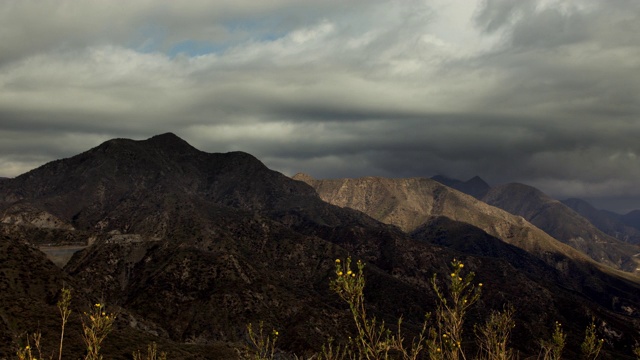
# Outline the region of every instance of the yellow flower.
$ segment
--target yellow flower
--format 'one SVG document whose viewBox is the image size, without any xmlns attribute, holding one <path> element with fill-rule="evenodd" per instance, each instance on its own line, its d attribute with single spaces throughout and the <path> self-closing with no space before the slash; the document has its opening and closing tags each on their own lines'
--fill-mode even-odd
<svg viewBox="0 0 640 360">
<path fill-rule="evenodd" d="M 460 268 L 463 268 L 464 266 L 463 262 L 462 264 L 461 262 L 459 265 Z"/>
<path fill-rule="evenodd" d="M 102 316 L 106 316 L 106 313 L 104 312 L 102 312 Z"/>
<path fill-rule="evenodd" d="M 443 334 L 443 338 L 447 338 L 448 335 L 447 334 Z"/>
<path fill-rule="evenodd" d="M 350 275 L 353 277 L 357 276 L 353 273 Z"/>
<path fill-rule="evenodd" d="M 438 352 L 441 352 L 441 349 L 439 347 L 435 350 Z"/>
<path fill-rule="evenodd" d="M 340 270 L 337 274 L 338 276 L 342 276 L 343 274 L 342 270 L 341 272 Z"/>
<path fill-rule="evenodd" d="M 450 275 L 451 277 L 455 277 L 455 273 L 451 273 Z"/>
<path fill-rule="evenodd" d="M 478 284 L 480 288 L 481 287 L 484 285 L 481 283 Z"/>
<path fill-rule="evenodd" d="M 101 305 L 100 303 L 97 303 L 93 306 L 98 307 L 102 306 Z"/>
<path fill-rule="evenodd" d="M 335 262 L 339 264 L 341 261 L 340 259 L 336 259 Z"/>
<path fill-rule="evenodd" d="M 347 275 L 351 275 L 352 273 L 352 272 L 350 269 L 348 272 L 347 270 Z"/>
<path fill-rule="evenodd" d="M 30 346 L 28 345 L 24 348 L 27 350 L 31 349 L 30 348 Z"/>
<path fill-rule="evenodd" d="M 462 278 L 460 277 L 458 277 L 458 281 L 462 281 Z"/>
</svg>

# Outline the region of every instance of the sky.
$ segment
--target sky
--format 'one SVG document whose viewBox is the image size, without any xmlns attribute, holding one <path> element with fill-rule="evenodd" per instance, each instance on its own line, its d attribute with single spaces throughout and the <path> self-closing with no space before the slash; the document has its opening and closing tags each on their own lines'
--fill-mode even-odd
<svg viewBox="0 0 640 360">
<path fill-rule="evenodd" d="M 636 0 L 261 0 L 209 1 L 139 0 L 123 2 L 102 0 L 1 0 L 0 5 L 0 176 L 14 177 L 50 161 L 75 155 L 113 138 L 145 139 L 169 131 L 206 152 L 246 151 L 287 176 L 303 171 L 316 178 L 375 176 L 396 177 L 429 177 L 439 174 L 464 180 L 478 175 L 493 185 L 511 182 L 527 183 L 558 199 L 580 197 L 599 207 L 623 213 L 640 207 L 640 2 Z"/>
</svg>

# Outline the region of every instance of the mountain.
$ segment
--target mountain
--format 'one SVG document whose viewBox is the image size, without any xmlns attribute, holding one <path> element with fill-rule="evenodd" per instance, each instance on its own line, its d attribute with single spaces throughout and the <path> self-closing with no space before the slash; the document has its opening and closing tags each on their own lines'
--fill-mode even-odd
<svg viewBox="0 0 640 360">
<path fill-rule="evenodd" d="M 442 260 L 430 262 L 411 276 L 424 279 L 408 281 L 390 275 L 394 266 L 411 268 L 403 262 L 413 259 L 400 244 L 413 242 L 410 238 L 396 228 L 378 222 L 356 211 L 336 207 L 323 202 L 311 187 L 269 169 L 251 155 L 244 153 L 208 154 L 195 149 L 173 134 L 165 134 L 143 141 L 115 139 L 79 155 L 50 163 L 23 175 L 0 184 L 0 213 L 13 235 L 38 244 L 37 234 L 77 234 L 76 239 L 86 238 L 87 248 L 75 254 L 64 270 L 77 281 L 82 291 L 104 295 L 107 302 L 127 309 L 162 329 L 158 334 L 166 340 L 194 344 L 210 350 L 218 342 L 234 344 L 243 338 L 245 324 L 261 320 L 282 330 L 284 347 L 290 349 L 317 349 L 328 336 L 338 337 L 340 329 L 348 328 L 349 318 L 344 306 L 327 287 L 335 258 L 351 255 L 368 259 L 371 282 L 378 284 L 367 295 L 379 313 L 391 317 L 401 313 L 407 315 L 407 324 L 419 321 L 426 310 L 424 289 L 411 284 L 427 283 L 431 273 L 447 273 L 447 263 L 454 255 L 441 249 Z M 421 253 L 432 257 L 432 247 L 426 244 L 414 244 Z"/>
<path fill-rule="evenodd" d="M 570 209 L 563 207 L 554 200 L 535 188 L 522 184 L 509 184 L 497 187 L 493 189 L 485 182 L 477 176 L 465 182 L 440 175 L 431 178 L 450 187 L 514 214 L 522 216 L 546 232 L 564 242 L 586 253 L 593 258 L 616 268 L 621 268 L 627 271 L 634 271 L 638 266 L 638 261 L 634 256 L 640 249 L 614 241 L 611 237 L 618 240 L 634 244 L 640 244 L 640 229 L 624 223 L 618 215 L 610 212 L 597 210 L 583 200 L 575 199 L 569 199 L 561 202 Z M 522 203 L 531 208 L 526 211 L 521 211 Z M 571 209 L 579 215 L 571 214 Z M 512 198 L 512 204 L 505 204 L 510 201 Z M 524 199 L 524 195 L 532 197 Z M 540 207 L 535 210 L 530 209 Z"/>
<path fill-rule="evenodd" d="M 471 316 L 480 320 L 491 309 L 500 308 L 506 301 L 514 302 L 519 314 L 519 342 L 514 345 L 524 354 L 537 354 L 539 338 L 548 337 L 554 320 L 561 320 L 573 337 L 579 337 L 592 314 L 606 323 L 609 356 L 616 357 L 631 343 L 637 324 L 640 286 L 630 275 L 604 270 L 573 249 L 554 240 L 523 220 L 435 182 L 441 199 L 431 205 L 445 207 L 444 199 L 481 204 L 489 215 L 448 202 L 449 213 L 477 216 L 489 230 L 511 238 L 518 247 L 492 251 L 497 255 L 479 254 L 484 242 L 497 241 L 496 248 L 506 245 L 502 240 L 486 240 L 485 235 L 468 236 L 467 247 L 455 247 L 457 227 L 434 222 L 426 233 L 411 234 L 353 209 L 339 207 L 323 201 L 314 188 L 269 169 L 256 158 L 243 152 L 216 154 L 201 152 L 173 134 L 164 134 L 140 141 L 113 139 L 74 157 L 51 162 L 20 176 L 0 182 L 0 213 L 5 236 L 26 245 L 45 266 L 22 266 L 12 280 L 50 269 L 71 280 L 83 304 L 100 298 L 123 311 L 118 333 L 106 340 L 106 359 L 130 358 L 132 349 L 143 348 L 153 339 L 175 359 L 213 358 L 229 359 L 246 336 L 245 325 L 263 320 L 267 329 L 276 328 L 281 334 L 278 347 L 299 353 L 318 349 L 328 338 L 345 339 L 352 328 L 348 307 L 329 288 L 335 259 L 349 256 L 366 261 L 367 286 L 365 290 L 370 313 L 392 325 L 401 314 L 410 334 L 418 329 L 426 311 L 433 311 L 435 295 L 429 285 L 434 273 L 441 279 L 448 276 L 451 258 L 464 259 L 467 269 L 477 272 L 477 280 L 486 283 L 482 302 Z M 63 274 L 33 246 L 80 243 L 86 246 L 66 263 Z M 3 320 L 9 323 L 22 316 L 18 309 L 4 309 Z M 521 261 L 508 255 L 526 248 L 534 254 Z M 19 287 L 10 287 L 3 296 L 21 296 Z M 32 301 L 54 304 L 41 293 L 34 295 Z M 461 228 L 464 233 L 482 234 L 481 230 Z M 61 283 L 51 281 L 49 294 Z M 472 333 L 472 322 L 468 322 L 467 335 Z M 14 348 L 1 344 L 8 354 Z M 518 300 L 521 293 L 531 299 Z M 6 330 L 12 334 L 23 328 Z"/>
<path fill-rule="evenodd" d="M 340 179 L 314 180 L 309 175 L 298 174 L 293 177 L 304 181 L 314 187 L 322 199 L 335 205 L 352 208 L 363 212 L 385 223 L 396 225 L 406 232 L 412 231 L 434 216 L 445 216 L 453 220 L 469 223 L 506 242 L 512 244 L 543 258 L 555 253 L 586 261 L 583 254 L 561 243 L 523 218 L 501 209 L 487 204 L 433 180 L 424 178 L 394 179 L 371 177 L 355 179 Z M 549 262 L 554 265 L 554 261 L 552 256 Z M 611 264 L 609 260 L 604 264 Z"/>
<path fill-rule="evenodd" d="M 431 179 L 436 181 L 442 184 L 455 189 L 464 193 L 472 196 L 478 199 L 482 199 L 487 193 L 490 190 L 491 186 L 478 176 L 474 176 L 474 177 L 466 181 L 456 180 L 458 179 L 452 179 L 442 175 L 437 175 L 431 178 Z"/>
<path fill-rule="evenodd" d="M 640 244 L 640 229 L 634 227 L 626 224 L 624 222 L 621 215 L 607 211 L 597 209 L 586 201 L 574 198 L 568 198 L 570 199 L 562 200 L 561 202 L 588 220 L 601 231 L 619 240 L 635 244 Z"/>
<path fill-rule="evenodd" d="M 637 229 L 640 229 L 640 210 L 634 210 L 624 215 L 622 215 L 621 220 L 627 225 L 633 227 Z"/>
<path fill-rule="evenodd" d="M 640 247 L 626 243 L 606 234 L 594 226 L 586 219 L 559 201 L 553 199 L 534 187 L 517 183 L 495 186 L 487 193 L 483 199 L 486 203 L 523 217 L 553 237 L 583 252 L 595 260 L 613 267 L 627 271 L 640 273 L 640 259 L 633 257 L 640 252 Z"/>
</svg>

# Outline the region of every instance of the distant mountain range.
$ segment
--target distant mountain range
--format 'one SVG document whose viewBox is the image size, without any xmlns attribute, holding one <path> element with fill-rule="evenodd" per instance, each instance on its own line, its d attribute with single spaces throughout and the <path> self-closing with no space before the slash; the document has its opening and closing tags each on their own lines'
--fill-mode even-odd
<svg viewBox="0 0 640 360">
<path fill-rule="evenodd" d="M 635 244 L 640 244 L 640 221 L 634 221 L 634 217 L 640 217 L 640 211 L 632 211 L 625 215 L 620 215 L 609 211 L 596 209 L 590 204 L 584 200 L 573 198 L 563 200 L 561 202 L 588 220 L 601 231 L 619 240 Z"/>
<path fill-rule="evenodd" d="M 510 184 L 502 185 L 492 189 L 490 185 L 477 176 L 465 181 L 450 178 L 440 175 L 435 175 L 432 179 L 457 190 L 493 205 L 504 208 L 491 202 L 500 202 L 496 197 L 501 197 L 507 200 L 521 197 L 525 194 L 529 194 L 535 205 L 521 199 L 515 200 L 513 206 L 505 206 L 505 210 L 521 215 L 548 232 L 552 233 L 558 230 L 559 226 L 547 224 L 550 219 L 543 220 L 544 216 L 550 217 L 552 221 L 570 218 L 576 219 L 576 215 L 559 205 L 556 201 L 535 188 L 522 184 Z M 593 226 L 605 234 L 621 241 L 640 245 L 640 210 L 635 210 L 623 215 L 609 211 L 597 209 L 583 199 L 570 198 L 560 202 L 591 223 L 586 226 L 585 232 L 593 233 Z M 522 214 L 514 207 L 523 207 L 525 203 L 529 208 L 528 213 Z M 555 234 L 567 241 L 571 241 L 571 234 Z M 549 214 L 554 211 L 562 213 L 559 217 L 554 214 Z M 498 194 L 502 192 L 508 192 L 502 196 Z M 492 194 L 488 195 L 491 190 Z M 533 212 L 537 212 L 534 216 Z"/>
<path fill-rule="evenodd" d="M 277 328 L 281 334 L 278 346 L 285 351 L 301 353 L 319 349 L 328 338 L 344 339 L 351 328 L 348 308 L 328 287 L 335 259 L 352 256 L 366 261 L 366 298 L 372 314 L 391 323 L 402 314 L 409 329 L 416 329 L 427 311 L 433 311 L 435 295 L 428 285 L 433 275 L 448 276 L 450 259 L 461 258 L 486 286 L 472 317 L 480 319 L 509 302 L 516 307 L 518 324 L 514 330 L 514 346 L 523 355 L 537 355 L 540 339 L 548 337 L 555 320 L 565 323 L 571 342 L 567 354 L 575 354 L 586 324 L 595 316 L 607 341 L 605 357 L 620 358 L 629 353 L 640 325 L 640 280 L 635 276 L 624 244 L 603 233 L 577 233 L 588 243 L 597 236 L 607 242 L 592 244 L 590 256 L 570 246 L 573 233 L 562 242 L 525 219 L 430 179 L 365 179 L 316 180 L 300 175 L 292 179 L 269 169 L 253 156 L 242 152 L 215 154 L 199 151 L 173 134 L 162 134 L 143 141 L 113 139 L 72 158 L 54 161 L 20 176 L 0 181 L 0 266 L 0 358 L 13 356 L 19 335 L 40 327 L 52 348 L 56 336 L 56 293 L 65 283 L 74 289 L 74 310 L 76 314 L 95 301 L 104 301 L 121 311 L 115 332 L 105 343 L 105 359 L 130 358 L 131 352 L 154 340 L 174 359 L 209 358 L 234 359 L 236 347 L 244 340 L 246 323 L 264 321 L 268 328 Z M 37 249 L 54 246 L 85 246 L 60 270 Z M 505 205 L 508 192 L 488 189 L 479 178 L 457 187 Z M 69 334 L 69 358 L 79 357 L 82 347 L 77 328 Z M 605 259 L 591 259 L 598 251 L 607 253 Z M 474 334 L 470 322 L 466 334 Z"/>
<path fill-rule="evenodd" d="M 620 241 L 600 231 L 587 220 L 558 201 L 552 199 L 535 188 L 520 184 L 509 184 L 488 189 L 483 186 L 466 187 L 461 184 L 487 184 L 478 178 L 469 182 L 458 182 L 451 180 L 446 181 L 461 188 L 472 189 L 475 194 L 483 193 L 482 202 L 431 179 L 422 178 L 400 179 L 372 178 L 316 180 L 307 175 L 299 174 L 293 177 L 306 182 L 316 189 L 323 200 L 336 205 L 360 210 L 383 222 L 399 226 L 404 231 L 412 231 L 433 216 L 443 216 L 474 225 L 507 242 L 518 246 L 532 253 L 547 254 L 557 252 L 576 255 L 567 248 L 562 248 L 556 240 L 566 243 L 597 261 L 617 269 L 638 273 L 639 259 L 634 256 L 640 252 L 638 246 Z M 525 232 L 527 236 L 512 236 Z"/>
</svg>

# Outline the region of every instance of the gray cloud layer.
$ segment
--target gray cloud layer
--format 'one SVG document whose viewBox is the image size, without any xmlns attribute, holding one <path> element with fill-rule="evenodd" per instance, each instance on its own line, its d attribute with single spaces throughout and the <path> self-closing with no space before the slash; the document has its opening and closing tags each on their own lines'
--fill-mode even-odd
<svg viewBox="0 0 640 360">
<path fill-rule="evenodd" d="M 141 0 L 125 5 L 117 2 L 66 0 L 25 1 L 11 0 L 0 2 L 0 176 L 15 176 L 48 161 L 76 154 L 112 137 L 144 138 L 171 130 L 200 149 L 211 152 L 237 150 L 249 151 L 271 167 L 290 175 L 301 170 L 317 177 L 380 175 L 398 177 L 443 174 L 464 179 L 477 174 L 494 183 L 517 181 L 532 184 L 557 197 L 582 196 L 620 211 L 639 207 L 619 199 L 640 197 L 639 137 L 640 133 L 640 3 L 634 0 L 609 2 L 582 0 L 391 1 L 192 1 L 186 2 Z"/>
</svg>

